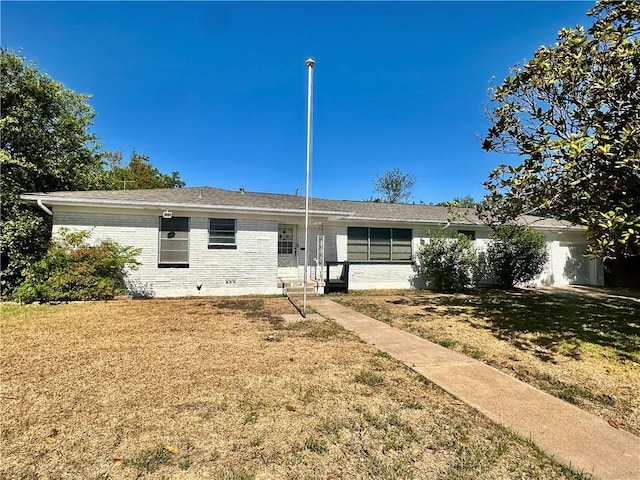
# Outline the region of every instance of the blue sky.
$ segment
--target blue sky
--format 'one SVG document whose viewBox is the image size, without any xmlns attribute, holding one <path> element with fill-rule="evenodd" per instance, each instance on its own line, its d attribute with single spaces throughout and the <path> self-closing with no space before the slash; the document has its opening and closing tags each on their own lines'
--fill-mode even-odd
<svg viewBox="0 0 640 480">
<path fill-rule="evenodd" d="M 501 82 L 512 65 L 526 61 L 540 45 L 553 45 L 560 27 L 591 24 L 586 14 L 592 2 L 63 2 L 1 2 L 1 45 L 37 63 L 39 69 L 74 91 L 93 95 L 90 102 L 97 114 L 93 128 L 105 150 L 121 150 L 126 158 L 132 150 L 150 156 L 152 163 L 166 173 L 177 169 L 188 185 L 280 193 L 304 192 L 305 176 L 307 57 L 315 58 L 312 193 L 315 197 L 360 200 L 372 197 L 375 178 L 394 168 L 416 176 L 413 200 L 434 203 L 466 195 L 482 198 L 484 181 L 492 168 L 513 158 L 483 152 L 475 135 L 482 135 L 488 126 L 483 114 L 492 77 Z"/>
</svg>

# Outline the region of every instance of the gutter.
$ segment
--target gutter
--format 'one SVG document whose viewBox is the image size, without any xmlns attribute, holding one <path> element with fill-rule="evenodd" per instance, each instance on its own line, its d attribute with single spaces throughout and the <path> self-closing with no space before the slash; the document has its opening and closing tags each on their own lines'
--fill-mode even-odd
<svg viewBox="0 0 640 480">
<path fill-rule="evenodd" d="M 42 199 L 38 198 L 37 201 L 37 205 L 46 213 L 51 216 L 53 216 L 53 212 L 47 207 L 43 204 Z"/>
<path fill-rule="evenodd" d="M 86 200 L 82 200 L 51 196 L 47 198 L 47 202 L 51 204 L 60 205 L 95 207 L 106 207 L 136 209 L 142 210 L 159 208 L 162 209 L 171 208 L 181 210 L 204 211 L 213 211 L 250 212 L 280 215 L 295 215 L 304 213 L 304 210 L 267 207 L 252 207 L 229 205 L 173 203 L 169 202 L 140 202 L 130 201 L 126 203 L 120 200 L 100 199 Z M 326 216 L 348 217 L 352 215 L 352 212 L 337 211 L 331 210 L 310 210 L 310 214 L 317 216 L 327 215 Z M 42 197 L 34 194 L 21 194 L 20 199 L 27 202 L 34 201 L 49 214 L 53 214 L 42 202 Z"/>
<path fill-rule="evenodd" d="M 93 207 L 107 207 L 145 210 L 170 208 L 180 210 L 187 210 L 203 212 L 218 211 L 268 214 L 280 216 L 301 215 L 305 211 L 298 209 L 277 208 L 271 207 L 253 207 L 247 206 L 182 203 L 164 203 L 153 201 L 138 202 L 131 200 L 127 203 L 121 200 L 105 199 L 77 199 L 65 197 L 46 196 L 47 203 L 55 205 L 61 205 Z M 331 220 L 346 221 L 350 220 L 376 222 L 385 222 L 412 223 L 428 225 L 439 225 L 446 224 L 448 220 L 440 219 L 436 220 L 389 217 L 372 217 L 365 215 L 360 215 L 350 211 L 328 210 L 310 210 L 310 215 L 317 216 L 325 216 Z M 541 230 L 552 231 L 556 230 L 584 231 L 584 227 L 577 225 L 544 225 L 543 220 L 537 220 L 527 224 Z M 52 211 L 42 203 L 42 195 L 34 194 L 21 194 L 20 199 L 27 202 L 35 201 L 39 207 L 49 215 L 53 215 Z M 484 226 L 483 222 L 476 222 L 472 220 L 467 223 L 452 221 L 450 225 L 458 227 Z"/>
</svg>

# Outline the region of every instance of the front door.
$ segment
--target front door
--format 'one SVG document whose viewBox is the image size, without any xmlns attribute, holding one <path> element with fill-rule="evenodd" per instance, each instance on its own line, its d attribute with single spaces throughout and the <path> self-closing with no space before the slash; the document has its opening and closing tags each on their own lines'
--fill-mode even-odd
<svg viewBox="0 0 640 480">
<path fill-rule="evenodd" d="M 279 225 L 278 230 L 278 273 L 280 277 L 297 277 L 297 252 L 296 229 L 296 225 Z"/>
</svg>

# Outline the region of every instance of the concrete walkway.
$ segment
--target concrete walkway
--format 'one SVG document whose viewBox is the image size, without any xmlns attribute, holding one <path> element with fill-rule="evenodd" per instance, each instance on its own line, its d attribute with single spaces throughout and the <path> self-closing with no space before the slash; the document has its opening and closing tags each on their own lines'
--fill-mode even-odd
<svg viewBox="0 0 640 480">
<path fill-rule="evenodd" d="M 582 472 L 592 474 L 602 480 L 640 480 L 640 438 L 628 432 L 611 427 L 606 421 L 524 383 L 485 364 L 359 313 L 325 298 L 315 297 L 308 304 L 324 317 L 334 320 L 366 341 L 404 363 L 408 366 L 462 401 L 475 408 L 491 419 L 511 429 L 523 437 L 532 439 L 536 445 L 562 463 Z"/>
</svg>

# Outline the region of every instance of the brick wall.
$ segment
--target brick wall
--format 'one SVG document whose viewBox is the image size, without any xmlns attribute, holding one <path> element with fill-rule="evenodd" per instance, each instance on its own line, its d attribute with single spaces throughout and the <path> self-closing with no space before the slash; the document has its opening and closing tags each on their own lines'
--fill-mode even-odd
<svg viewBox="0 0 640 480">
<path fill-rule="evenodd" d="M 159 229 L 159 212 L 139 210 L 111 210 L 105 208 L 98 214 L 91 210 L 74 207 L 57 207 L 54 212 L 54 232 L 63 227 L 92 230 L 92 240 L 110 238 L 122 244 L 143 249 L 138 258 L 142 265 L 130 275 L 131 285 L 139 292 L 162 296 L 257 294 L 280 294 L 277 282 L 277 224 L 297 224 L 298 247 L 304 246 L 304 224 L 293 218 L 283 219 L 265 217 L 259 220 L 240 213 L 237 218 L 237 249 L 208 249 L 208 219 L 211 215 L 174 211 L 174 216 L 190 216 L 189 253 L 189 268 L 158 268 Z M 551 260 L 536 284 L 563 285 L 574 283 L 603 284 L 602 266 L 592 259 L 582 257 L 581 251 L 585 243 L 585 236 L 579 232 L 546 232 Z M 410 288 L 422 285 L 416 280 L 413 264 L 378 263 L 374 264 L 353 264 L 350 269 L 350 289 Z M 325 237 L 325 261 L 347 261 L 347 228 L 351 223 L 340 223 L 311 224 L 309 232 L 309 278 L 316 278 L 316 241 L 318 234 Z M 426 226 L 413 226 L 413 250 L 414 256 L 420 245 L 420 240 L 427 237 Z M 476 246 L 483 248 L 490 233 L 488 229 L 480 227 L 476 229 Z M 298 248 L 298 278 L 302 278 L 304 251 Z"/>
<path fill-rule="evenodd" d="M 277 222 L 273 220 L 261 220 L 242 218 L 237 219 L 236 249 L 208 249 L 208 217 L 191 216 L 189 238 L 189 268 L 158 268 L 159 229 L 159 216 L 140 213 L 117 214 L 113 213 L 98 214 L 80 211 L 61 211 L 57 209 L 54 213 L 54 232 L 64 227 L 79 230 L 92 230 L 92 241 L 110 238 L 121 244 L 143 249 L 137 259 L 142 263 L 139 269 L 130 273 L 130 283 L 134 292 L 150 294 L 163 297 L 196 295 L 275 294 L 281 292 L 277 287 Z M 174 216 L 189 216 L 183 213 L 174 212 Z"/>
</svg>

